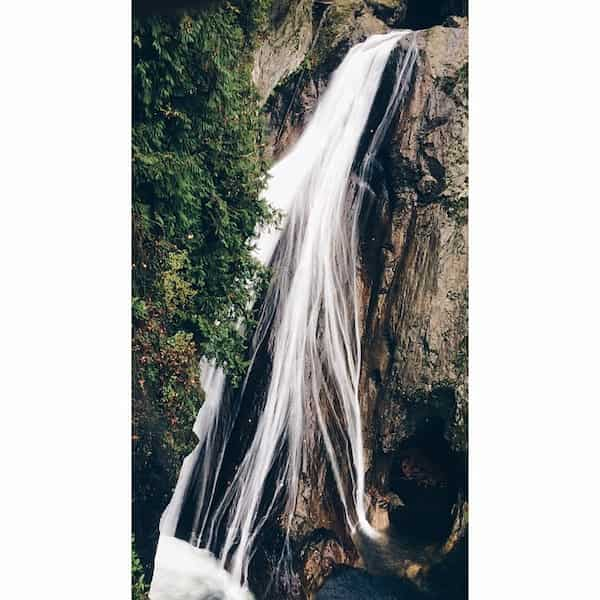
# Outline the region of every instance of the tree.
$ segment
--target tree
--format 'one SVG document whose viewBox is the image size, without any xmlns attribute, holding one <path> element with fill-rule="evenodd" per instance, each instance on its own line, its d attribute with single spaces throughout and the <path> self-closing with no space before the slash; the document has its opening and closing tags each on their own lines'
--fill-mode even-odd
<svg viewBox="0 0 600 600">
<path fill-rule="evenodd" d="M 133 204 L 132 208 L 133 244 L 132 288 L 133 292 L 133 478 L 134 526 L 138 551 L 148 573 L 151 564 L 159 518 L 170 497 L 183 458 L 196 443 L 191 429 L 202 399 L 197 362 L 203 354 L 224 366 L 235 383 L 245 370 L 245 341 L 237 325 L 252 329 L 252 315 L 249 306 L 253 289 L 261 288 L 265 273 L 251 255 L 254 233 L 272 219 L 271 211 L 260 196 L 265 183 L 267 166 L 262 154 L 263 123 L 251 77 L 250 51 L 265 18 L 267 3 L 245 0 L 237 4 L 225 3 L 199 12 L 167 17 L 146 16 L 134 19 L 133 44 L 133 119 L 132 142 Z"/>
</svg>

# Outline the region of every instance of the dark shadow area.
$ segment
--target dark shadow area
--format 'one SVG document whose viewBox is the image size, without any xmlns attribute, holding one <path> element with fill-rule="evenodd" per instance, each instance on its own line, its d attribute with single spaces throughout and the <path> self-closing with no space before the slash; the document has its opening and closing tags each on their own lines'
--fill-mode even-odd
<svg viewBox="0 0 600 600">
<path fill-rule="evenodd" d="M 133 0 L 132 5 L 133 15 L 138 17 L 151 16 L 169 16 L 177 14 L 185 10 L 195 10 L 208 8 L 219 4 L 219 0 Z"/>
<path fill-rule="evenodd" d="M 348 600 L 352 599 L 385 600 L 421 600 L 426 597 L 409 581 L 393 577 L 374 576 L 362 570 L 345 566 L 337 566 L 330 577 L 328 577 L 323 586 L 316 595 L 316 600 Z"/>
<path fill-rule="evenodd" d="M 449 600 L 468 600 L 468 533 L 459 543 L 452 553 L 442 562 L 432 566 L 428 578 L 428 586 L 432 599 Z"/>
<path fill-rule="evenodd" d="M 426 29 L 438 25 L 442 25 L 448 16 L 468 16 L 468 0 L 409 0 L 406 18 L 403 26 L 414 30 L 421 29 Z"/>
<path fill-rule="evenodd" d="M 461 476 L 451 449 L 443 434 L 445 424 L 441 418 L 427 417 L 420 422 L 414 435 L 396 452 L 390 474 L 390 490 L 399 495 L 405 506 L 391 512 L 390 517 L 391 525 L 399 535 L 412 540 L 416 543 L 442 542 L 448 537 L 453 523 L 453 508 L 459 491 L 462 487 Z"/>
</svg>

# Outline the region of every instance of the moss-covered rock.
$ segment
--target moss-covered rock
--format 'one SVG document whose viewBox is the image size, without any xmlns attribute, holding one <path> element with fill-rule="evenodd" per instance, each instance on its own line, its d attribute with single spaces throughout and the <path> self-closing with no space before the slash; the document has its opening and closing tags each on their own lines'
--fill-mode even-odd
<svg viewBox="0 0 600 600">
<path fill-rule="evenodd" d="M 273 0 L 270 19 L 270 26 L 265 34 L 254 55 L 253 80 L 258 90 L 262 105 L 279 82 L 289 74 L 297 69 L 304 59 L 311 45 L 313 32 L 312 17 L 312 0 Z"/>
</svg>

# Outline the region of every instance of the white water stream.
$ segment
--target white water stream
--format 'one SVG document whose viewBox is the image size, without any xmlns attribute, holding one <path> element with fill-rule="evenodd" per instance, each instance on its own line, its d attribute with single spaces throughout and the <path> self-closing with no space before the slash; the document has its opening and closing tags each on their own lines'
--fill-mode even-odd
<svg viewBox="0 0 600 600">
<path fill-rule="evenodd" d="M 315 415 L 336 484 L 349 531 L 375 535 L 366 519 L 363 444 L 358 392 L 361 353 L 356 296 L 358 244 L 358 219 L 372 161 L 407 90 L 416 55 L 414 43 L 399 62 L 394 86 L 383 118 L 371 138 L 361 165 L 353 165 L 390 53 L 406 32 L 397 31 L 373 36 L 352 48 L 333 76 L 309 124 L 292 151 L 272 168 L 265 199 L 285 214 L 284 230 L 269 230 L 258 237 L 255 254 L 261 262 L 272 266 L 273 278 L 262 307 L 261 317 L 254 339 L 255 349 L 266 343 L 271 360 L 270 378 L 254 435 L 225 493 L 217 498 L 218 478 L 236 415 L 228 406 L 224 372 L 206 363 L 202 363 L 202 385 L 207 397 L 193 428 L 200 442 L 192 454 L 185 459 L 174 495 L 161 520 L 161 533 L 150 596 L 151 600 L 200 600 L 218 592 L 228 599 L 249 597 L 245 587 L 256 538 L 276 504 L 282 505 L 289 529 L 296 504 L 304 456 L 304 436 L 310 415 Z M 188 540 L 176 539 L 178 520 L 191 489 L 195 508 Z M 358 171 L 359 185 L 350 190 L 350 177 L 353 167 Z M 344 432 L 345 441 L 340 444 L 338 432 Z"/>
</svg>

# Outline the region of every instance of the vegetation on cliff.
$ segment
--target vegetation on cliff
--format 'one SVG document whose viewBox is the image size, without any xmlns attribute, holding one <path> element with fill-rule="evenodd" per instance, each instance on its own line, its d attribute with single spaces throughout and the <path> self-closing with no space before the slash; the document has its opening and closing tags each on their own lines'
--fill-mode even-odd
<svg viewBox="0 0 600 600">
<path fill-rule="evenodd" d="M 132 142 L 133 186 L 133 263 L 132 267 L 133 313 L 133 481 L 134 527 L 137 549 L 146 570 L 150 568 L 160 515 L 169 500 L 183 457 L 195 446 L 192 426 L 201 401 L 198 365 L 201 355 L 216 359 L 236 379 L 244 369 L 244 342 L 235 325 L 240 322 L 251 328 L 248 306 L 252 287 L 261 286 L 262 271 L 251 255 L 252 234 L 271 219 L 269 207 L 258 197 L 265 183 L 266 165 L 262 155 L 262 123 L 251 78 L 251 49 L 265 22 L 269 0 L 237 0 L 197 12 L 165 17 L 153 16 L 135 17 L 133 31 L 133 119 Z"/>
</svg>

